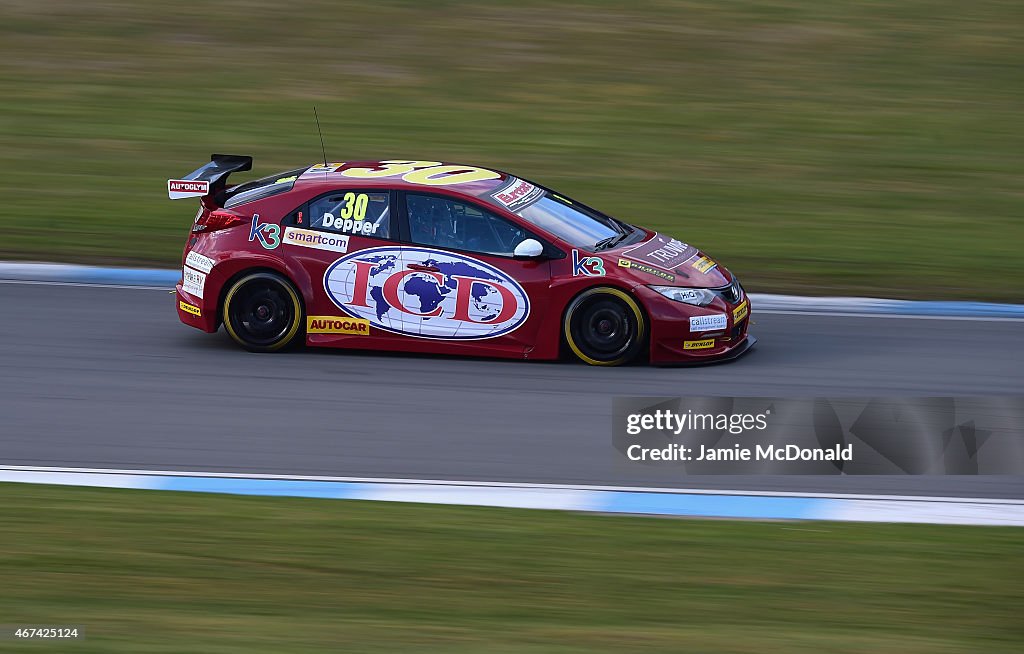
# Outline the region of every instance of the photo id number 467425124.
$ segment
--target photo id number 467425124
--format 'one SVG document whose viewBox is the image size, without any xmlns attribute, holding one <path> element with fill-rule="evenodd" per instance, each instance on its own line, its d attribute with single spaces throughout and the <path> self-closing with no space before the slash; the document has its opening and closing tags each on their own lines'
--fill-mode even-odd
<svg viewBox="0 0 1024 654">
<path fill-rule="evenodd" d="M 6 641 L 15 640 L 19 641 L 38 640 L 67 640 L 84 638 L 84 628 L 74 625 L 27 625 L 6 625 L 0 626 L 0 641 Z"/>
</svg>

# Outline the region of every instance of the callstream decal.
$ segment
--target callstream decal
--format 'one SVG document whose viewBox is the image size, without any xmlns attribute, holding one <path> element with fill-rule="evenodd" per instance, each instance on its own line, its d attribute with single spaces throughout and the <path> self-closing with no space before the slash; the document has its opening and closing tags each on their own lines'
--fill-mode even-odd
<svg viewBox="0 0 1024 654">
<path fill-rule="evenodd" d="M 190 251 L 186 257 L 185 264 L 204 273 L 209 273 L 215 264 L 213 259 L 200 254 L 194 251 Z"/>
<path fill-rule="evenodd" d="M 361 250 L 336 260 L 327 270 L 324 277 L 324 287 L 328 297 L 340 310 L 353 317 L 367 320 L 372 326 L 394 333 L 417 337 L 450 340 L 474 340 L 494 338 L 514 331 L 527 320 L 530 309 L 529 298 L 521 285 L 503 271 L 473 257 L 424 247 L 400 247 L 387 246 Z"/>
<path fill-rule="evenodd" d="M 693 316 L 689 318 L 690 332 L 697 332 L 723 330 L 727 327 L 727 315 L 725 313 L 699 316 Z"/>
</svg>

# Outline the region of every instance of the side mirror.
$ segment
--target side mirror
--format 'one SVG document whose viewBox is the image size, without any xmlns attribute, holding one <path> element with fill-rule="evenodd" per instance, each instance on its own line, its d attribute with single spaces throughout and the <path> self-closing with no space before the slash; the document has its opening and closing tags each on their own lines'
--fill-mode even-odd
<svg viewBox="0 0 1024 654">
<path fill-rule="evenodd" d="M 518 258 L 537 258 L 544 254 L 544 246 L 535 239 L 529 238 L 520 242 L 514 249 L 513 255 Z"/>
</svg>

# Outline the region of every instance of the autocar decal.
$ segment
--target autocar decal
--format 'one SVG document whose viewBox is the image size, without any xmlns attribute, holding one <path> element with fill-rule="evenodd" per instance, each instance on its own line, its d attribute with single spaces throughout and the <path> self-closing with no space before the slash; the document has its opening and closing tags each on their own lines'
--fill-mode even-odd
<svg viewBox="0 0 1024 654">
<path fill-rule="evenodd" d="M 370 324 L 368 320 L 346 316 L 342 317 L 326 316 L 307 316 L 307 334 L 344 334 L 365 336 L 370 334 Z"/>
<path fill-rule="evenodd" d="M 406 247 L 384 246 L 354 252 L 337 260 L 329 266 L 324 276 L 324 288 L 330 300 L 348 315 L 367 320 L 375 327 L 394 333 L 417 337 L 450 340 L 474 340 L 494 338 L 514 331 L 527 320 L 531 304 L 524 288 L 509 275 L 497 268 L 470 256 L 424 247 Z"/>
</svg>

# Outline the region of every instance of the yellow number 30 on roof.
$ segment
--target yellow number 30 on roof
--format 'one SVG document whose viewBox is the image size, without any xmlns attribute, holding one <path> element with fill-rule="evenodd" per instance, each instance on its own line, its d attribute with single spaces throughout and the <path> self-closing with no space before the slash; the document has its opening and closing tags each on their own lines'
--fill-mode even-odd
<svg viewBox="0 0 1024 654">
<path fill-rule="evenodd" d="M 444 165 L 440 162 L 424 161 L 388 160 L 381 162 L 376 168 L 350 168 L 340 172 L 343 176 L 361 179 L 380 178 L 400 175 L 404 181 L 408 183 L 438 186 L 457 184 L 500 178 L 500 174 L 486 169 L 459 165 Z"/>
</svg>

